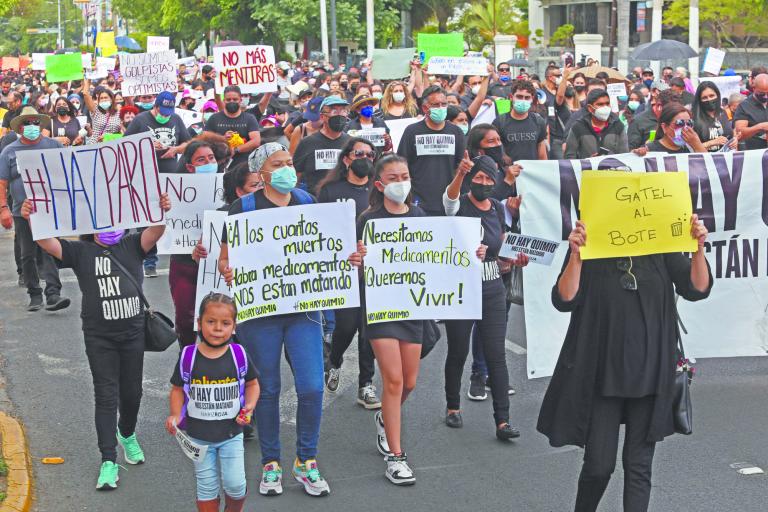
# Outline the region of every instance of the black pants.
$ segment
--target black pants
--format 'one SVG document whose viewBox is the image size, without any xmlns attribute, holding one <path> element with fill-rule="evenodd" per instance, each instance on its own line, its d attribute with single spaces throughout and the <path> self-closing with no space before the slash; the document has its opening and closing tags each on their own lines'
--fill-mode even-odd
<svg viewBox="0 0 768 512">
<path fill-rule="evenodd" d="M 505 289 L 501 279 L 483 282 L 482 320 L 453 320 L 445 322 L 448 346 L 448 350 L 445 366 L 445 388 L 447 409 L 460 409 L 460 393 L 462 373 L 469 349 L 470 337 L 474 326 L 482 346 L 485 357 L 491 388 L 495 425 L 509 422 L 509 405 L 508 390 L 509 380 L 505 352 L 506 316 Z"/>
<path fill-rule="evenodd" d="M 576 512 L 595 512 L 616 466 L 620 423 L 625 423 L 625 440 L 623 450 L 624 483 L 623 506 L 624 512 L 647 512 L 650 497 L 652 466 L 655 447 L 655 443 L 645 441 L 655 400 L 653 396 L 638 398 L 622 398 L 595 396 L 593 403 L 588 435 L 585 447 L 584 461 L 578 484 L 578 490 L 575 508 Z"/>
<path fill-rule="evenodd" d="M 45 295 L 49 298 L 60 294 L 62 286 L 59 277 L 58 270 L 52 256 L 44 252 L 39 255 L 40 265 L 37 261 L 39 248 L 32 238 L 31 228 L 28 221 L 21 217 L 14 216 L 15 235 L 19 244 L 22 269 L 24 280 L 30 297 L 41 296 L 43 291 L 40 285 L 40 276 L 45 282 Z"/>
<path fill-rule="evenodd" d="M 142 395 L 144 348 L 143 332 L 138 336 L 133 333 L 129 336 L 119 338 L 85 335 L 86 354 L 88 358 L 93 380 L 95 401 L 95 422 L 99 447 L 103 461 L 115 461 L 117 454 L 116 450 L 117 444 L 116 435 L 118 426 L 121 436 L 128 437 L 134 433 Z M 119 409 L 119 425 L 117 419 Z"/>
<path fill-rule="evenodd" d="M 564 153 L 563 146 L 564 140 L 560 139 L 550 138 L 550 150 L 548 155 L 550 160 L 559 160 L 564 159 Z"/>
<path fill-rule="evenodd" d="M 361 308 L 335 309 L 335 318 L 336 324 L 333 333 L 329 359 L 332 366 L 339 369 L 343 361 L 343 355 L 351 343 L 356 333 L 358 334 L 358 356 L 359 378 L 359 388 L 371 383 L 374 375 L 374 354 L 370 343 L 366 340 L 361 328 L 362 322 L 362 315 Z"/>
</svg>

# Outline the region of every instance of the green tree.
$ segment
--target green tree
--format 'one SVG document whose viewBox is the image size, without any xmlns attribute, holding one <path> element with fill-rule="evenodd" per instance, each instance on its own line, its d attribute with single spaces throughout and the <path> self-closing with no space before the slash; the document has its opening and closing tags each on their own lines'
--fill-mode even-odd
<svg viewBox="0 0 768 512">
<path fill-rule="evenodd" d="M 573 37 L 575 30 L 574 24 L 564 24 L 557 28 L 553 33 L 550 38 L 549 44 L 555 46 L 563 46 L 571 48 L 574 46 L 573 41 Z"/>
<path fill-rule="evenodd" d="M 517 9 L 513 0 L 497 0 L 493 2 L 472 3 L 463 13 L 458 24 L 463 28 L 464 36 L 471 48 L 480 50 L 484 45 L 492 43 L 495 34 L 512 34 L 520 36 L 529 36 L 528 23 Z M 496 11 L 494 18 L 493 7 L 495 3 Z"/>
</svg>

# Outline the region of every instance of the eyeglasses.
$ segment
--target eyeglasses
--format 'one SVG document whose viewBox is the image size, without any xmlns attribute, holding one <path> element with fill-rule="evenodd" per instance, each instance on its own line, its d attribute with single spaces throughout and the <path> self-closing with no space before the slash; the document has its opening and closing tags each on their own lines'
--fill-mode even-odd
<svg viewBox="0 0 768 512">
<path fill-rule="evenodd" d="M 675 121 L 674 125 L 678 128 L 681 128 L 685 126 L 689 127 L 693 127 L 694 125 L 693 121 L 689 119 L 690 120 L 686 120 L 680 119 L 676 121 Z"/>
<path fill-rule="evenodd" d="M 371 160 L 374 160 L 376 156 L 376 153 L 372 151 L 359 150 L 355 150 L 353 151 L 352 152 L 352 156 L 353 154 L 355 158 L 361 158 L 365 157 Z"/>
<path fill-rule="evenodd" d="M 321 112 L 322 114 L 330 116 L 342 115 L 344 116 L 348 115 L 348 109 L 344 108 L 337 108 L 339 109 L 334 108 L 326 111 Z"/>
<path fill-rule="evenodd" d="M 620 284 L 623 289 L 629 291 L 638 291 L 638 286 L 636 276 L 631 271 L 633 267 L 633 261 L 631 257 L 618 259 L 617 262 L 617 269 L 625 273 L 620 277 Z"/>
<path fill-rule="evenodd" d="M 498 71 L 501 72 L 509 72 L 512 70 L 509 68 L 499 68 Z"/>
<path fill-rule="evenodd" d="M 31 120 L 27 120 L 22 123 L 23 126 L 33 125 L 38 126 L 40 125 L 40 121 L 37 119 L 29 119 Z"/>
</svg>

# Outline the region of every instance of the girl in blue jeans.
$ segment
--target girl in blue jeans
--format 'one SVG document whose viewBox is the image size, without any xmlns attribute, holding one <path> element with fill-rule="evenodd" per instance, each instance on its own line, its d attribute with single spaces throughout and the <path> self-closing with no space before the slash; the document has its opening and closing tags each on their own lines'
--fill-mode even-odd
<svg viewBox="0 0 768 512">
<path fill-rule="evenodd" d="M 244 464 L 243 426 L 248 424 L 259 395 L 259 387 L 256 370 L 242 346 L 232 343 L 237 311 L 236 306 L 230 297 L 219 293 L 211 293 L 201 301 L 198 324 L 199 342 L 182 350 L 171 380 L 173 386 L 170 395 L 170 414 L 166 421 L 166 430 L 175 435 L 177 426 L 186 432 L 194 442 L 208 447 L 202 459 L 195 461 L 195 471 L 197 482 L 197 511 L 202 512 L 219 512 L 221 479 L 223 486 L 227 512 L 243 512 L 247 489 Z"/>
</svg>

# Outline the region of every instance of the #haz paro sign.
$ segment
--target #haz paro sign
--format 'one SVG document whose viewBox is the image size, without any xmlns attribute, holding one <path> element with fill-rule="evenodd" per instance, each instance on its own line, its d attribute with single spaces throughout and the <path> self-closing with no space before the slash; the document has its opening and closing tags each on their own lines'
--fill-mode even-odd
<svg viewBox="0 0 768 512">
<path fill-rule="evenodd" d="M 164 91 L 176 92 L 178 88 L 176 70 L 176 64 L 177 56 L 175 50 L 168 50 L 137 54 L 121 54 L 120 59 L 120 71 L 123 78 L 122 91 L 125 96 L 155 95 Z"/>
<path fill-rule="evenodd" d="M 356 249 L 355 222 L 355 209 L 352 201 L 334 203 L 281 207 L 278 215 L 274 209 L 259 210 L 227 216 L 226 223 L 229 263 L 234 272 L 232 295 L 238 309 L 238 322 L 280 314 L 355 307 L 359 306 L 358 270 L 349 263 L 348 258 Z"/>
<path fill-rule="evenodd" d="M 363 242 L 367 249 L 365 260 L 364 278 L 366 289 L 366 317 L 369 324 L 396 320 L 477 319 L 482 318 L 482 263 L 475 255 L 481 241 L 481 226 L 479 218 L 450 217 L 416 217 L 400 219 L 375 219 L 367 222 L 363 234 Z"/>
<path fill-rule="evenodd" d="M 164 223 L 164 213 L 159 204 L 159 198 L 162 190 L 152 138 L 144 133 L 92 145 L 19 152 L 17 156 L 17 168 L 23 182 L 27 198 L 31 200 L 36 209 L 30 218 L 33 240 L 147 226 Z"/>
<path fill-rule="evenodd" d="M 273 92 L 277 90 L 277 77 L 273 47 L 261 45 L 252 45 L 248 46 L 231 46 L 214 48 L 215 89 L 217 93 L 223 92 L 224 88 L 230 85 L 238 85 L 243 93 L 249 94 L 267 92 Z"/>
</svg>

